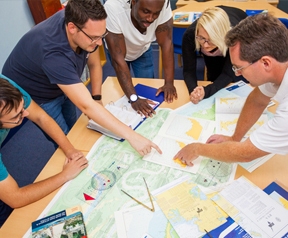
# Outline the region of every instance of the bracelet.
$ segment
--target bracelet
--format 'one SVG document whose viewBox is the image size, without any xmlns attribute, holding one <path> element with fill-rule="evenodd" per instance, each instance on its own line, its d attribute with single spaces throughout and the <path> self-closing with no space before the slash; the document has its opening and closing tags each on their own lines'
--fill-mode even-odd
<svg viewBox="0 0 288 238">
<path fill-rule="evenodd" d="M 95 100 L 101 100 L 102 98 L 102 96 L 100 95 L 92 95 L 92 98 Z"/>
</svg>

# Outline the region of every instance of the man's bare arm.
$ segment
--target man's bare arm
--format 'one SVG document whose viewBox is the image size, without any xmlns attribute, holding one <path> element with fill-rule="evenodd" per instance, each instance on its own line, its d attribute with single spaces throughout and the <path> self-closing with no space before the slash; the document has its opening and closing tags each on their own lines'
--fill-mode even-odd
<svg viewBox="0 0 288 238">
<path fill-rule="evenodd" d="M 82 170 L 88 166 L 88 162 L 86 158 L 82 157 L 77 160 L 70 160 L 67 158 L 65 159 L 65 163 L 62 171 L 55 175 L 51 177 L 36 183 L 31 184 L 20 188 L 15 181 L 12 176 L 8 175 L 8 177 L 2 181 L 0 181 L 0 200 L 7 204 L 13 208 L 18 208 L 27 205 L 36 201 L 46 196 L 61 186 L 66 182 L 76 177 Z"/>
<path fill-rule="evenodd" d="M 256 122 L 259 118 L 269 103 L 270 102 L 270 98 L 266 96 L 260 91 L 258 87 L 256 87 L 250 94 L 247 98 L 245 103 L 238 120 L 234 134 L 232 137 L 234 141 L 240 141 L 248 131 Z"/>
<path fill-rule="evenodd" d="M 164 92 L 164 95 L 165 101 L 170 102 L 168 103 L 173 102 L 173 98 L 177 99 L 177 94 L 176 89 L 174 86 L 174 52 L 172 39 L 173 25 L 173 20 L 171 17 L 171 19 L 164 23 L 158 26 L 156 30 L 156 35 L 157 41 L 162 51 L 162 59 L 164 71 L 165 85 L 158 90 L 156 95 L 157 95 L 161 92 Z"/>
<path fill-rule="evenodd" d="M 239 162 L 248 162 L 260 157 L 267 155 L 268 153 L 261 150 L 254 146 L 251 142 L 249 138 L 243 142 L 229 141 L 217 144 L 212 144 L 192 143 L 186 146 L 177 153 L 174 157 L 174 160 L 178 158 L 189 166 L 193 166 L 193 161 L 199 157 L 197 156 L 203 156 L 214 159 L 220 161 L 232 163 Z"/>
<path fill-rule="evenodd" d="M 132 80 L 129 68 L 125 60 L 126 53 L 126 49 L 125 40 L 123 34 L 116 34 L 109 32 L 106 38 L 106 40 L 111 58 L 112 64 L 115 70 L 117 77 L 122 89 L 128 98 L 133 94 L 137 94 L 136 93 Z M 139 99 L 137 101 L 131 104 L 134 110 L 138 111 L 142 113 L 146 116 L 152 116 L 155 112 L 152 107 L 147 103 L 150 101 Z"/>
<path fill-rule="evenodd" d="M 101 95 L 101 91 L 103 78 L 103 73 L 101 63 L 99 46 L 98 49 L 94 52 L 90 54 L 88 59 L 87 64 L 89 70 L 90 76 L 91 90 L 91 94 L 94 95 Z"/>
</svg>

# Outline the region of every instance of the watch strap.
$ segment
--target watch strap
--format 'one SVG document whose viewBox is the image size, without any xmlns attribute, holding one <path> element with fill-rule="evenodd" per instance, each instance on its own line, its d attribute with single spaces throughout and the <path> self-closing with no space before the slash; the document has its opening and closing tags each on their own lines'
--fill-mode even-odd
<svg viewBox="0 0 288 238">
<path fill-rule="evenodd" d="M 102 95 L 92 95 L 92 98 L 95 100 L 101 100 L 102 99 Z"/>
</svg>

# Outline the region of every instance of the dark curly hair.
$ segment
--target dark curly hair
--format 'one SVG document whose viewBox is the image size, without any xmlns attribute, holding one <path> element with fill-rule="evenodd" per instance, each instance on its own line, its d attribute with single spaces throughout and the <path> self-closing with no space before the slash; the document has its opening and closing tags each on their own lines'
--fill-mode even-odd
<svg viewBox="0 0 288 238">
<path fill-rule="evenodd" d="M 167 3 L 166 9 L 169 5 L 170 0 L 168 0 Z M 127 3 L 131 4 L 131 1 L 133 0 L 128 0 Z M 139 0 L 134 0 L 137 2 Z"/>
</svg>

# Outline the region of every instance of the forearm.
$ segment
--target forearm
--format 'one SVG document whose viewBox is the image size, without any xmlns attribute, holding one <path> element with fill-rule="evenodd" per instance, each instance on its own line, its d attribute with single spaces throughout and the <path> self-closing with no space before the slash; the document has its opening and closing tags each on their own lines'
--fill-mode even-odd
<svg viewBox="0 0 288 238">
<path fill-rule="evenodd" d="M 249 162 L 255 159 L 263 156 L 269 154 L 256 148 L 251 142 L 248 137 L 247 141 L 241 142 L 230 141 L 217 144 L 208 144 L 194 143 L 193 150 L 192 148 L 191 153 L 197 156 L 202 156 L 206 157 L 220 161 L 229 163 L 244 162 Z"/>
<path fill-rule="evenodd" d="M 255 88 L 250 94 L 247 98 L 247 99 L 239 117 L 236 127 L 235 131 L 232 137 L 234 141 L 241 141 L 241 140 L 248 131 L 256 122 L 259 118 L 267 106 L 270 100 L 270 99 L 262 94 L 258 88 Z M 262 99 L 258 100 L 257 101 L 258 97 L 257 95 L 261 95 Z"/>
<path fill-rule="evenodd" d="M 46 196 L 64 184 L 67 180 L 63 175 L 64 174 L 60 173 L 49 178 L 36 183 L 31 184 L 24 187 L 18 188 L 18 191 L 15 191 L 11 197 L 10 195 L 9 201 L 3 201 L 13 208 L 17 208 L 28 205 L 29 204 L 39 200 Z"/>
<path fill-rule="evenodd" d="M 113 60 L 112 59 L 112 63 L 114 68 L 120 85 L 126 96 L 128 97 L 132 94 L 136 94 L 136 92 L 134 86 L 132 82 L 132 79 L 130 71 L 126 62 L 123 59 L 123 62 L 117 62 Z"/>
<path fill-rule="evenodd" d="M 102 80 L 103 76 L 102 73 L 102 69 L 100 70 L 96 70 L 92 69 L 94 70 L 90 70 L 91 89 L 91 94 L 94 95 L 101 95 L 102 84 Z"/>
<path fill-rule="evenodd" d="M 132 136 L 135 132 L 129 127 L 120 121 L 115 117 L 107 110 L 102 106 L 98 104 L 95 102 L 92 103 L 90 107 L 83 109 L 83 113 L 87 115 L 94 121 L 103 127 L 111 131 L 121 137 L 128 140 L 129 141 L 132 137 Z"/>
<path fill-rule="evenodd" d="M 87 63 L 89 69 L 91 86 L 91 94 L 94 95 L 101 95 L 101 91 L 103 78 L 103 72 L 101 64 L 100 56 L 99 52 L 99 48 L 98 47 L 97 51 L 90 55 L 89 59 Z"/>
<path fill-rule="evenodd" d="M 174 71 L 175 65 L 174 58 L 174 54 L 172 42 L 170 43 L 172 44 L 167 43 L 167 46 L 162 48 L 162 58 L 164 73 L 165 84 L 172 84 L 173 86 L 174 76 Z"/>
</svg>

